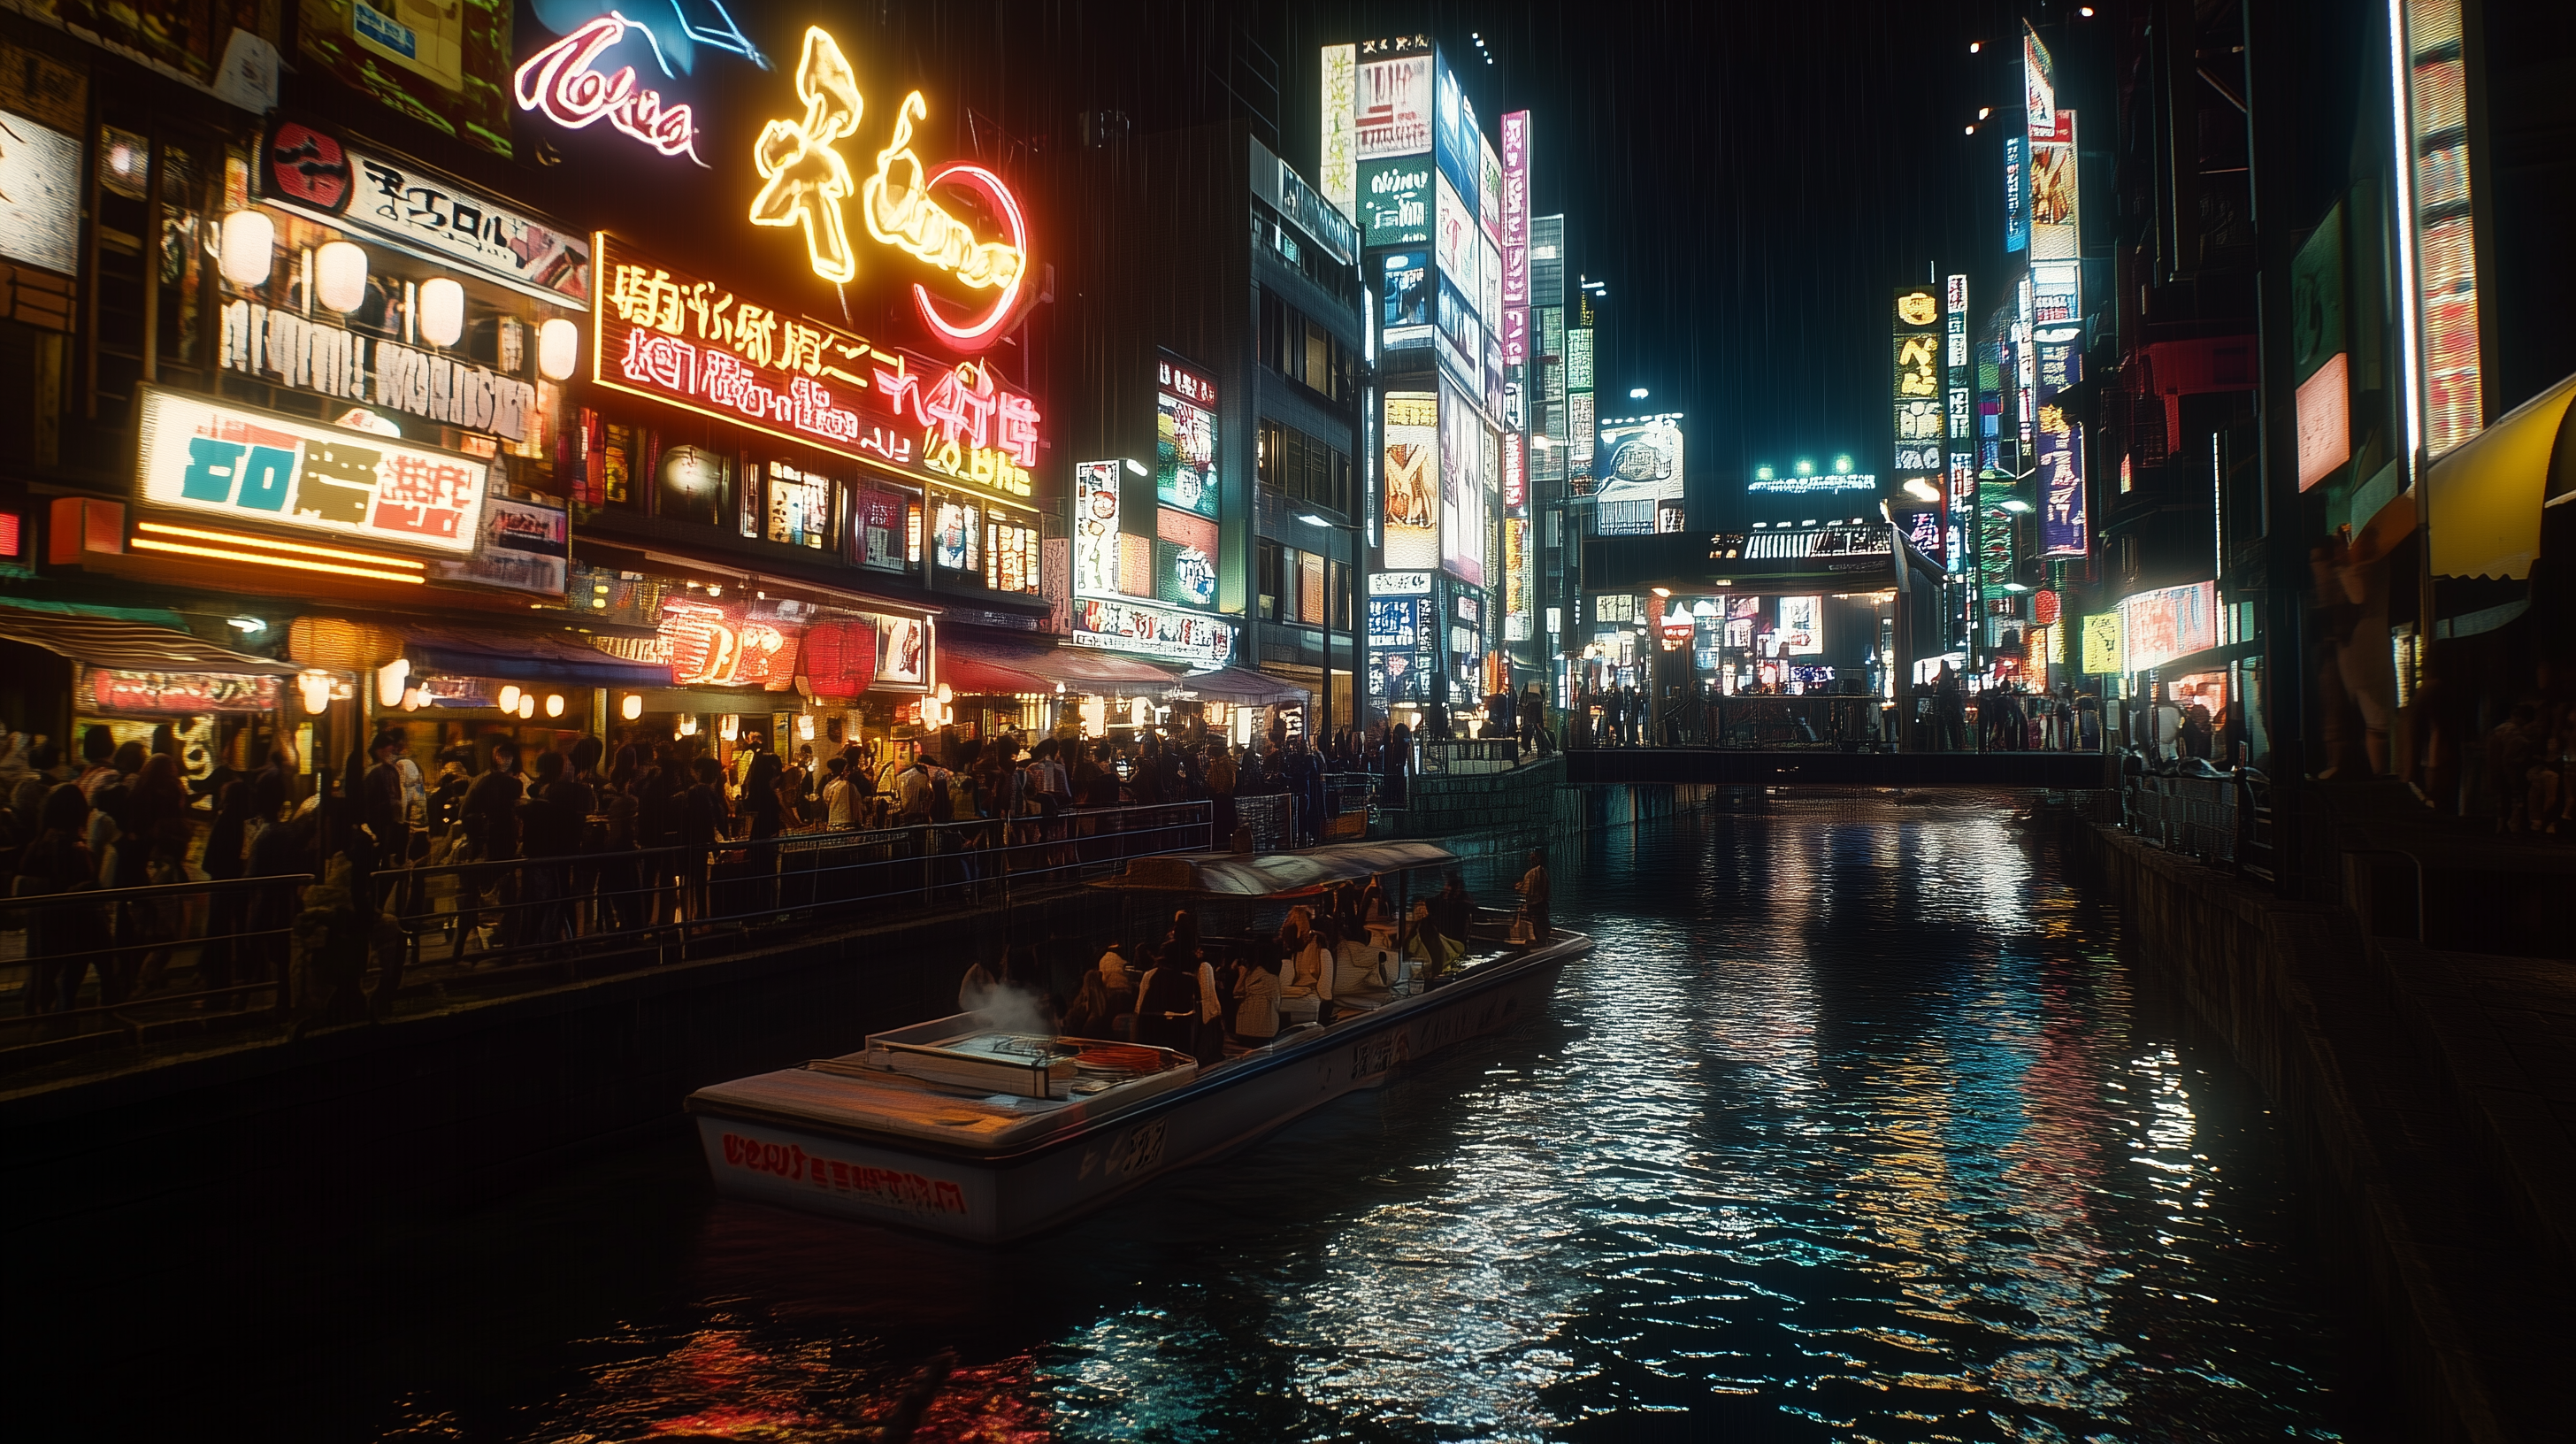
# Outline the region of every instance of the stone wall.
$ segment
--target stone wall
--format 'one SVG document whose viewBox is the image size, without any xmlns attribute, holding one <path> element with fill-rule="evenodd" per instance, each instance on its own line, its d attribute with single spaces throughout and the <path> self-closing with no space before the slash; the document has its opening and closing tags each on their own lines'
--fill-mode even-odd
<svg viewBox="0 0 2576 1444">
<path fill-rule="evenodd" d="M 1479 856 L 1543 844 L 1551 838 L 1672 816 L 1703 805 L 1718 789 L 1693 785 L 1624 785 L 1582 788 L 1567 786 L 1565 758 L 1553 754 L 1501 772 L 1420 774 L 1408 779 L 1407 807 L 1380 807 L 1371 821 L 1370 837 L 1437 840 L 1462 856 Z"/>
</svg>

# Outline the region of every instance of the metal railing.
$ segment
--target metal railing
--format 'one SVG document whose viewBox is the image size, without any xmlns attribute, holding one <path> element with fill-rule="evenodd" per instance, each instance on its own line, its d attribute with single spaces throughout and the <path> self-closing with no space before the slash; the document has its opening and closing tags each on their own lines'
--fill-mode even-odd
<svg viewBox="0 0 2576 1444">
<path fill-rule="evenodd" d="M 1468 774 L 1501 771 L 1519 765 L 1523 755 L 1518 738 L 1497 738 L 1417 739 L 1415 746 L 1415 771 L 1417 775 Z"/>
<path fill-rule="evenodd" d="M 2240 856 L 2243 780 L 2239 778 L 2146 775 L 2125 778 L 2122 790 L 2122 828 L 2164 850 L 2232 867 Z"/>
<path fill-rule="evenodd" d="M 1136 857 L 1210 848 L 1211 803 L 1195 802 L 860 830 L 802 830 L 699 847 L 638 848 L 539 858 L 485 859 L 384 869 L 358 881 L 371 908 L 307 875 L 51 894 L 0 901 L 0 1073 L 232 1011 L 266 994 L 260 1016 L 283 1023 L 327 1023 L 385 1016 L 401 999 L 494 981 L 575 982 L 733 950 L 796 932 L 999 903 L 1103 874 Z"/>
</svg>

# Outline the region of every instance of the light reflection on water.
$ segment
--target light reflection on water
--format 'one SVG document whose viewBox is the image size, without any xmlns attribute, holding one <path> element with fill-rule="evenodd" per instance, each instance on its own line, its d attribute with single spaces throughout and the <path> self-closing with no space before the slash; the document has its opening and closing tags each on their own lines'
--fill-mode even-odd
<svg viewBox="0 0 2576 1444">
<path fill-rule="evenodd" d="M 2327 1438 L 2334 1331 L 2298 1245 L 2276 1136 L 2247 1080 L 2138 996 L 2111 917 L 2075 896 L 2047 852 L 2009 833 L 1998 810 L 1868 802 L 1786 804 L 1768 816 L 1692 818 L 1568 845 L 1557 858 L 1560 919 L 1600 938 L 1599 956 L 1569 973 L 1549 1020 L 1471 1046 L 1379 1093 L 1342 1102 L 1235 1161 L 1175 1177 L 1148 1199 L 995 1256 L 748 1205 L 712 1202 L 688 1145 L 658 1146 L 621 1162 L 615 1183 L 575 1181 L 474 1225 L 533 1255 L 579 1236 L 607 1197 L 659 1196 L 671 1222 L 613 1243 L 651 1280 L 597 1297 L 537 1298 L 500 1306 L 520 1354 L 506 1370 L 471 1355 L 433 1369 L 383 1365 L 396 1415 L 365 1430 L 385 1439 L 857 1438 L 925 1356 L 954 1347 L 960 1367 L 917 1439 L 1678 1438 L 2049 1441 Z"/>
</svg>

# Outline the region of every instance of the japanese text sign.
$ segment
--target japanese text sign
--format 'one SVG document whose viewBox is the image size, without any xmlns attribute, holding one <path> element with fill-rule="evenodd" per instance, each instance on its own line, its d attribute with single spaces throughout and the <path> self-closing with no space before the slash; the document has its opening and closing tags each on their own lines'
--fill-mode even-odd
<svg viewBox="0 0 2576 1444">
<path fill-rule="evenodd" d="M 138 467 L 138 499 L 148 504 L 299 530 L 462 555 L 475 550 L 487 488 L 487 466 L 475 458 L 147 387 L 142 402 Z"/>
</svg>

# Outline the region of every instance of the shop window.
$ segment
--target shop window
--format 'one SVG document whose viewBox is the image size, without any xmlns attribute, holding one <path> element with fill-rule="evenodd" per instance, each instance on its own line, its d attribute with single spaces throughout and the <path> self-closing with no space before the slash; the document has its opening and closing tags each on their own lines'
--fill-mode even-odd
<svg viewBox="0 0 2576 1444">
<path fill-rule="evenodd" d="M 1326 583 L 1331 627 L 1346 632 L 1352 628 L 1351 578 L 1349 565 L 1336 561 L 1326 561 Z"/>
<path fill-rule="evenodd" d="M 1296 554 L 1300 583 L 1299 590 L 1300 602 L 1297 620 L 1308 625 L 1322 625 L 1325 617 L 1324 578 L 1324 559 L 1320 554 L 1300 552 Z"/>
<path fill-rule="evenodd" d="M 123 428 L 138 384 L 152 379 L 199 389 L 210 388 L 214 332 L 213 233 L 224 162 L 224 148 L 213 140 L 109 123 L 100 126 L 96 139 L 97 208 L 91 230 L 91 262 L 97 317 L 89 354 L 87 415 L 107 427 Z"/>
<path fill-rule="evenodd" d="M 957 497 L 933 494 L 934 511 L 930 541 L 934 566 L 945 571 L 979 577 L 983 570 L 983 519 L 980 507 Z"/>
<path fill-rule="evenodd" d="M 639 428 L 623 428 L 630 439 L 629 458 L 639 458 L 654 477 L 654 512 L 662 517 L 718 527 L 726 526 L 736 514 L 734 459 L 724 453 L 693 445 L 672 446 L 652 456 L 651 433 Z M 612 436 L 621 428 L 611 427 Z"/>
<path fill-rule="evenodd" d="M 1038 592 L 1038 532 L 1031 527 L 998 520 L 988 521 L 986 549 L 986 583 L 994 590 L 1020 594 L 1032 594 Z"/>
<path fill-rule="evenodd" d="M 831 522 L 831 485 L 826 478 L 781 461 L 766 464 L 767 509 L 766 534 L 768 541 L 820 550 L 827 547 Z"/>
<path fill-rule="evenodd" d="M 1258 592 L 1257 616 L 1262 621 L 1275 623 L 1282 620 L 1281 604 L 1286 592 L 1285 548 L 1273 541 L 1261 540 L 1258 544 L 1257 562 Z"/>
<path fill-rule="evenodd" d="M 1329 332 L 1319 323 L 1308 319 L 1304 324 L 1304 343 L 1305 357 L 1300 376 L 1310 387 L 1329 396 L 1338 397 L 1333 359 L 1334 341 Z"/>
</svg>

